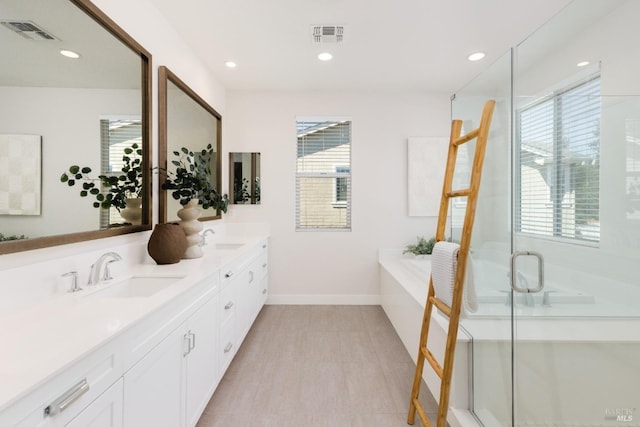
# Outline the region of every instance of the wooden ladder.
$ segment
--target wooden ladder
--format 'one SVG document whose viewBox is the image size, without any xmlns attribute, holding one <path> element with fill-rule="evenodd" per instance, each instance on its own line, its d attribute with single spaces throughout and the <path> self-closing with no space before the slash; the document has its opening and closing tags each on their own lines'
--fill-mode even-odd
<svg viewBox="0 0 640 427">
<path fill-rule="evenodd" d="M 451 380 L 463 292 L 464 281 L 475 215 L 477 198 L 480 185 L 485 150 L 491 121 L 496 101 L 490 100 L 485 103 L 479 127 L 461 136 L 462 120 L 452 120 L 450 141 L 436 232 L 436 242 L 444 241 L 450 199 L 467 196 L 467 203 L 459 248 L 452 300 L 450 307 L 435 295 L 432 276 L 430 277 L 428 294 L 422 322 L 419 350 L 411 397 L 407 424 L 414 425 L 416 410 L 424 426 L 432 426 L 419 399 L 419 395 L 425 359 L 441 380 L 438 414 L 436 427 L 446 427 Z M 432 310 L 434 305 L 449 318 L 449 323 L 444 358 L 444 366 L 440 365 L 427 346 L 427 342 Z M 452 190 L 452 186 L 458 146 L 477 138 L 469 188 L 458 190 Z"/>
</svg>

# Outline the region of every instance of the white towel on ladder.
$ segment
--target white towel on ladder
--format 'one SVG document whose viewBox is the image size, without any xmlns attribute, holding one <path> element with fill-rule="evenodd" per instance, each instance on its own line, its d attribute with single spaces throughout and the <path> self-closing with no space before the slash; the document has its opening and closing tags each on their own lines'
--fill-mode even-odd
<svg viewBox="0 0 640 427">
<path fill-rule="evenodd" d="M 436 297 L 451 307 L 452 301 L 459 248 L 457 243 L 443 241 L 436 243 L 433 249 L 431 260 L 431 272 L 434 289 Z M 463 296 L 462 313 L 472 313 L 478 310 L 478 306 L 477 297 L 473 277 L 473 270 L 471 257 L 469 255 L 467 265 Z"/>
</svg>

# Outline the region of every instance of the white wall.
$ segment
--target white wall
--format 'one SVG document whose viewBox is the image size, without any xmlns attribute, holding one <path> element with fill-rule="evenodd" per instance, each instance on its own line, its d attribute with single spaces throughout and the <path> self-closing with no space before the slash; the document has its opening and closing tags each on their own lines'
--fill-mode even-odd
<svg viewBox="0 0 640 427">
<path fill-rule="evenodd" d="M 228 159 L 228 151 L 261 152 L 262 196 L 261 205 L 233 205 L 226 221 L 268 221 L 271 225 L 270 268 L 270 302 L 325 303 L 377 303 L 379 290 L 377 249 L 381 247 L 401 247 L 414 242 L 417 235 L 432 236 L 435 232 L 436 218 L 417 218 L 407 216 L 407 136 L 448 136 L 450 124 L 449 94 L 434 95 L 398 93 L 320 93 L 228 92 L 227 115 L 223 122 L 223 159 Z M 295 232 L 295 216 L 296 116 L 344 116 L 352 118 L 352 232 Z M 442 177 L 434 177 L 435 185 L 441 186 Z M 229 174 L 223 169 L 223 177 Z"/>
</svg>

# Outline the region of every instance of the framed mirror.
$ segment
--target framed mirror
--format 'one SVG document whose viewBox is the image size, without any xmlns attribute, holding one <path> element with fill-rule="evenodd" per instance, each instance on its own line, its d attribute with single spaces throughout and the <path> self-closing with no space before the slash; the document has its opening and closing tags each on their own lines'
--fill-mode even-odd
<svg viewBox="0 0 640 427">
<path fill-rule="evenodd" d="M 257 152 L 229 152 L 229 185 L 230 203 L 235 204 L 261 204 L 261 187 L 260 166 L 261 155 Z"/>
<path fill-rule="evenodd" d="M 176 156 L 173 152 L 182 153 L 184 149 L 198 153 L 210 146 L 212 151 L 208 156 L 209 162 L 208 168 L 210 172 L 209 178 L 215 189 L 220 193 L 221 187 L 221 115 L 185 83 L 165 66 L 159 66 L 159 165 L 161 170 L 160 183 L 163 179 L 163 171 L 175 172 L 175 165 L 171 162 L 179 160 L 180 154 Z M 177 211 L 182 207 L 178 200 L 174 200 L 169 191 L 161 190 L 159 204 L 159 222 L 171 222 L 178 221 Z M 209 220 L 222 218 L 220 212 L 213 208 L 203 209 L 200 220 Z"/>
<path fill-rule="evenodd" d="M 0 9 L 0 54 L 6 60 L 0 70 L 0 255 L 146 230 L 151 228 L 150 134 L 151 112 L 151 55 L 89 0 L 3 0 Z M 117 208 L 111 209 L 111 203 L 105 204 L 110 188 L 101 186 L 98 175 L 121 175 L 122 149 L 134 145 L 136 184 L 130 188 L 140 200 L 139 217 L 128 221 L 119 215 L 125 206 L 124 198 Z M 69 174 L 65 183 L 60 175 Z"/>
</svg>

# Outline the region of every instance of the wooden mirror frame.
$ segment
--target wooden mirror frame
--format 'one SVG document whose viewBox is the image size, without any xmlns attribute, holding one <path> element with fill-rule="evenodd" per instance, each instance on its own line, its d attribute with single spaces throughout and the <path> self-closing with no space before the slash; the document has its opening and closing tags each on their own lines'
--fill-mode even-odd
<svg viewBox="0 0 640 427">
<path fill-rule="evenodd" d="M 142 214 L 142 224 L 101 230 L 88 231 L 48 236 L 22 240 L 7 241 L 0 243 L 0 255 L 73 243 L 127 234 L 151 229 L 152 215 L 151 208 L 152 204 L 151 143 L 150 139 L 152 122 L 151 108 L 152 96 L 152 85 L 151 76 L 152 58 L 151 54 L 110 18 L 89 0 L 68 0 L 81 10 L 136 54 L 140 56 L 141 64 L 141 94 L 142 106 L 141 110 L 142 128 L 142 159 L 143 181 L 142 195 L 143 199 Z"/>
<path fill-rule="evenodd" d="M 168 122 L 168 94 L 167 90 L 169 81 L 175 85 L 201 107 L 217 119 L 216 138 L 216 152 L 217 156 L 216 175 L 217 190 L 222 195 L 221 168 L 221 154 L 222 146 L 221 135 L 222 119 L 220 114 L 176 75 L 165 66 L 160 66 L 158 70 L 158 120 L 159 148 L 158 157 L 160 169 L 167 170 L 168 164 L 168 132 L 167 128 Z M 167 223 L 167 202 L 168 192 L 159 188 L 159 223 Z M 221 214 L 220 210 L 216 210 L 216 216 L 202 217 L 198 220 L 203 221 L 221 219 Z"/>
</svg>

